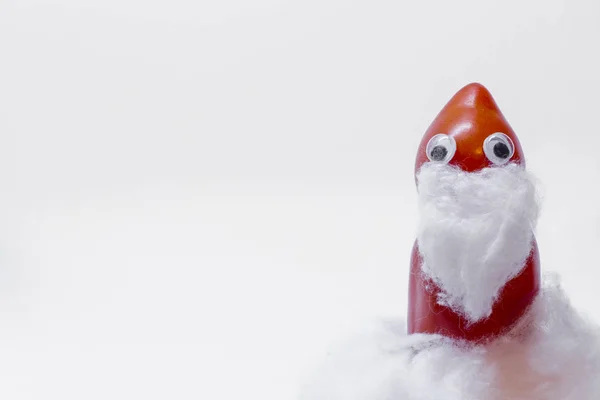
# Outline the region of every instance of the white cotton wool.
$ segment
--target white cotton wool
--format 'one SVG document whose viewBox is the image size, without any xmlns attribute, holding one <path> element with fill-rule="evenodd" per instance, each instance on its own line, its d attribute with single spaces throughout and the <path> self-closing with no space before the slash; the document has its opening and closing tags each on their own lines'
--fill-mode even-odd
<svg viewBox="0 0 600 400">
<path fill-rule="evenodd" d="M 600 400 L 600 330 L 586 320 L 573 309 L 554 275 L 545 275 L 539 293 L 525 314 L 509 332 L 488 342 L 474 344 L 436 335 L 426 334 L 407 335 L 403 321 L 383 322 L 364 326 L 367 333 L 352 335 L 352 339 L 334 348 L 321 366 L 302 388 L 298 400 Z M 487 317 L 499 291 L 509 280 L 520 272 L 530 252 L 539 209 L 535 181 L 518 165 L 510 164 L 501 168 L 489 168 L 470 174 L 449 166 L 430 163 L 424 165 L 417 176 L 422 220 L 418 235 L 419 250 L 424 259 L 423 272 L 434 280 L 444 294 L 439 300 L 474 321 Z"/>
<path fill-rule="evenodd" d="M 471 345 L 435 335 L 420 334 L 407 336 L 402 323 L 382 323 L 370 325 L 370 333 L 361 335 L 332 351 L 325 364 L 301 391 L 300 400 L 515 400 L 590 400 L 600 398 L 600 333 L 573 309 L 561 289 L 553 279 L 544 283 L 540 294 L 520 323 L 508 334 L 487 344 Z"/>
<path fill-rule="evenodd" d="M 420 213 L 420 223 L 417 237 L 419 250 L 423 258 L 422 271 L 436 283 L 442 291 L 438 302 L 452 308 L 473 323 L 489 316 L 493 305 L 502 287 L 521 271 L 532 248 L 532 241 L 539 210 L 535 181 L 526 170 L 517 164 L 486 168 L 480 171 L 468 173 L 458 168 L 446 164 L 426 163 L 421 168 L 417 176 Z"/>
</svg>

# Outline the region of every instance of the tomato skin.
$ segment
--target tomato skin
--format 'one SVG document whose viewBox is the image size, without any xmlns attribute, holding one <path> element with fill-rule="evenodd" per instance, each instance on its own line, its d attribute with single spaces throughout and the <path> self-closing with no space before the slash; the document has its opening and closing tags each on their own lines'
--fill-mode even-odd
<svg viewBox="0 0 600 400">
<path fill-rule="evenodd" d="M 540 289 L 540 264 L 537 243 L 533 238 L 531 253 L 520 274 L 508 282 L 501 291 L 493 307 L 490 317 L 469 325 L 465 319 L 448 307 L 438 304 L 437 299 L 440 289 L 437 285 L 423 275 L 421 268 L 422 260 L 416 240 L 412 252 L 409 285 L 408 334 L 419 333 L 441 334 L 449 337 L 471 341 L 482 341 L 495 337 L 509 329 L 518 321 L 532 303 Z M 427 142 L 435 135 L 441 133 L 451 136 L 456 142 L 456 151 L 449 164 L 456 166 L 467 172 L 474 172 L 493 165 L 483 151 L 483 143 L 489 135 L 499 132 L 506 134 L 514 143 L 514 154 L 509 161 L 520 164 L 525 168 L 525 161 L 520 143 L 516 135 L 502 114 L 488 90 L 477 82 L 466 86 L 454 95 L 434 120 L 424 135 L 419 147 L 415 164 L 415 177 L 421 166 L 429 160 L 426 153 Z"/>
</svg>

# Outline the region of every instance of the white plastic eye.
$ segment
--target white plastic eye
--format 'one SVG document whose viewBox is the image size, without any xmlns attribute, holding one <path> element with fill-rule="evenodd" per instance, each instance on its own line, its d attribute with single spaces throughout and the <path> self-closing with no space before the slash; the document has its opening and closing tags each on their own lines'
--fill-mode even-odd
<svg viewBox="0 0 600 400">
<path fill-rule="evenodd" d="M 508 162 L 514 154 L 514 145 L 511 139 L 503 133 L 498 132 L 487 137 L 484 142 L 483 147 L 486 156 L 493 164 L 502 165 Z"/>
<path fill-rule="evenodd" d="M 429 141 L 426 147 L 426 151 L 428 159 L 432 162 L 441 163 L 448 163 L 453 157 L 456 151 L 456 144 L 455 139 L 445 134 L 435 134 Z"/>
</svg>

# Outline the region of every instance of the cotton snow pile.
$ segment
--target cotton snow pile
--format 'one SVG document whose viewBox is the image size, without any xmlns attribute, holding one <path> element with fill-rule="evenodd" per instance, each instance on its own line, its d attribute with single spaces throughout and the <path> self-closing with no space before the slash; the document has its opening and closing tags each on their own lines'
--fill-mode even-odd
<svg viewBox="0 0 600 400">
<path fill-rule="evenodd" d="M 324 363 L 302 389 L 300 400 L 454 400 L 483 399 L 487 400 L 554 399 L 584 400 L 600 399 L 600 332 L 574 310 L 557 282 L 557 278 L 553 277 L 545 280 L 541 293 L 521 322 L 508 334 L 489 343 L 475 345 L 456 341 L 436 335 L 406 335 L 404 321 L 389 321 L 369 325 L 365 330 L 330 352 Z"/>
</svg>

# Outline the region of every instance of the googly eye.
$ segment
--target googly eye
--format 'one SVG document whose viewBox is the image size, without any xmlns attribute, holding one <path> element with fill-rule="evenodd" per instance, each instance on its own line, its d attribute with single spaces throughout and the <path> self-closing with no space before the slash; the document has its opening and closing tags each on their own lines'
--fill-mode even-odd
<svg viewBox="0 0 600 400">
<path fill-rule="evenodd" d="M 497 132 L 487 137 L 484 142 L 483 147 L 485 155 L 493 164 L 502 165 L 508 162 L 514 154 L 514 145 L 511 139 L 503 133 Z"/>
<path fill-rule="evenodd" d="M 456 151 L 456 144 L 455 140 L 451 137 L 445 134 L 435 134 L 429 141 L 426 147 L 426 151 L 428 159 L 432 162 L 441 163 L 448 163 L 453 157 Z"/>
</svg>

